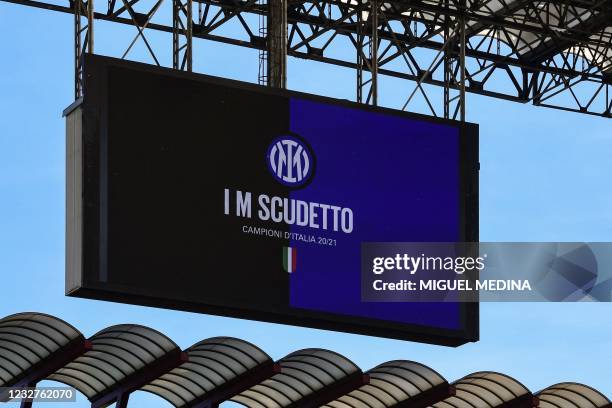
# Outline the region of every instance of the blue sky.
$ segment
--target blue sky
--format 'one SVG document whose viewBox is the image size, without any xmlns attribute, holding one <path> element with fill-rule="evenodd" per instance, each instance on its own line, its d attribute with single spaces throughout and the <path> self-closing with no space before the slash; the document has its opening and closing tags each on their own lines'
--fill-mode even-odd
<svg viewBox="0 0 612 408">
<path fill-rule="evenodd" d="M 481 308 L 481 341 L 455 349 L 369 337 L 64 297 L 64 124 L 60 112 L 73 100 L 72 16 L 0 3 L 0 279 L 0 317 L 22 311 L 40 311 L 60 316 L 89 336 L 105 326 L 120 323 L 141 323 L 163 331 L 184 348 L 203 338 L 219 335 L 242 337 L 260 346 L 276 359 L 298 348 L 321 347 L 339 351 L 365 369 L 390 359 L 413 359 L 431 366 L 451 381 L 477 370 L 493 370 L 510 374 L 534 391 L 564 379 L 586 383 L 612 397 L 612 304 L 483 304 Z M 468 119 L 481 125 L 481 241 L 612 241 L 612 124 L 609 120 L 469 95 Z M 291 59 L 289 65 L 289 87 L 346 99 L 353 99 L 354 72 Z M 196 68 L 201 72 L 250 81 L 257 80 L 257 52 L 205 42 L 195 48 Z M 382 81 L 382 103 L 397 106 L 413 88 L 407 83 Z M 101 50 L 116 56 L 120 37 L 134 31 L 132 27 L 123 28 L 116 34 L 95 38 Z M 130 407 L 168 407 L 167 403 L 143 393 L 134 394 Z M 155 40 L 170 47 L 169 37 L 161 36 Z M 87 407 L 82 397 L 76 407 Z M 142 56 L 142 47 L 134 55 Z"/>
</svg>

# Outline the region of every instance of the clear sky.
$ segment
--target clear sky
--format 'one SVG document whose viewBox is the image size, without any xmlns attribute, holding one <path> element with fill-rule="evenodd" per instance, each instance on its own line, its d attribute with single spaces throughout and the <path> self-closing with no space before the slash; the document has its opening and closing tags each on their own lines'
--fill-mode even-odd
<svg viewBox="0 0 612 408">
<path fill-rule="evenodd" d="M 456 349 L 347 334 L 64 297 L 64 226 L 65 128 L 60 112 L 73 101 L 73 16 L 0 3 L 0 286 L 0 316 L 25 311 L 38 311 L 56 315 L 75 325 L 87 336 L 107 326 L 120 323 L 140 323 L 163 331 L 184 348 L 203 338 L 220 335 L 238 336 L 259 345 L 275 359 L 303 347 L 324 347 L 343 353 L 365 370 L 391 358 L 419 360 L 437 370 L 450 381 L 477 370 L 494 370 L 510 374 L 534 391 L 560 381 L 575 381 L 589 384 L 612 398 L 612 304 L 482 304 L 481 309 L 481 340 Z M 468 120 L 480 124 L 481 152 L 481 241 L 612 241 L 612 120 L 472 96 L 468 100 Z M 289 65 L 289 88 L 353 100 L 354 72 L 291 59 Z M 200 72 L 250 81 L 257 80 L 257 52 L 200 41 L 195 49 L 196 67 Z M 382 81 L 382 104 L 398 107 L 413 89 L 410 83 Z M 95 42 L 101 51 L 116 57 L 121 37 L 135 32 L 133 27 L 124 27 L 118 34 L 98 35 Z M 170 407 L 166 402 L 141 392 L 133 395 L 130 407 Z M 161 55 L 168 61 L 171 44 L 169 35 L 152 36 L 168 50 Z M 74 408 L 87 406 L 83 398 Z M 143 56 L 140 44 L 135 56 Z"/>
</svg>

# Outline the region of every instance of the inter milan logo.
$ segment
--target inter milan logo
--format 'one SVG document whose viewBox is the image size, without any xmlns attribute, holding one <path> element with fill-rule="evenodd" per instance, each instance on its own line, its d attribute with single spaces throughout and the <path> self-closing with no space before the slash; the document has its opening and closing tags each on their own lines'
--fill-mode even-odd
<svg viewBox="0 0 612 408">
<path fill-rule="evenodd" d="M 267 152 L 267 161 L 270 171 L 276 179 L 276 180 L 285 185 L 293 187 L 298 187 L 303 185 L 309 180 L 312 175 L 314 167 L 314 158 L 309 148 L 304 142 L 292 135 L 284 135 L 274 140 L 270 145 Z"/>
</svg>

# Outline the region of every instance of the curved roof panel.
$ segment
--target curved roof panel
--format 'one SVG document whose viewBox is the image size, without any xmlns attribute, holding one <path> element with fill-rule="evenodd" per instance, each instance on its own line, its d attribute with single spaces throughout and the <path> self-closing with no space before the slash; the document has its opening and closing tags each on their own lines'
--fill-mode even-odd
<svg viewBox="0 0 612 408">
<path fill-rule="evenodd" d="M 140 371 L 146 370 L 152 364 L 172 353 L 180 353 L 179 347 L 171 340 L 164 335 L 148 327 L 136 325 L 116 325 L 100 331 L 91 338 L 92 348 L 47 378 L 61 382 L 74 387 L 91 400 L 111 389 L 130 376 Z"/>
<path fill-rule="evenodd" d="M 291 353 L 279 361 L 281 372 L 253 387 L 235 396 L 231 400 L 253 408 L 278 408 L 289 407 L 311 397 L 348 379 L 357 375 L 361 377 L 361 369 L 345 357 L 332 351 L 321 349 L 305 349 Z"/>
<path fill-rule="evenodd" d="M 157 394 L 179 408 L 215 406 L 230 399 L 250 408 L 533 408 L 612 408 L 610 400 L 601 393 L 585 385 L 567 382 L 550 386 L 534 396 L 524 385 L 509 376 L 491 371 L 473 373 L 449 385 L 443 377 L 432 369 L 414 361 L 396 360 L 380 364 L 364 374 L 357 366 L 345 357 L 329 350 L 311 348 L 297 351 L 288 355 L 275 364 L 267 354 L 253 344 L 232 337 L 216 337 L 198 342 L 183 353 L 173 341 L 155 330 L 140 325 L 118 325 L 102 330 L 88 340 L 74 327 L 55 317 L 39 313 L 20 313 L 0 319 L 0 387 L 31 385 L 45 379 L 55 380 L 72 386 L 88 397 L 94 406 L 107 406 L 115 402 L 125 405 L 130 392 L 140 389 Z M 0 396 L 0 402 L 7 399 L 5 394 Z"/>
<path fill-rule="evenodd" d="M 585 385 L 576 383 L 566 382 L 553 385 L 548 387 L 536 394 L 539 400 L 539 408 L 597 408 L 612 407 L 611 401 L 605 396 L 598 391 Z"/>
<path fill-rule="evenodd" d="M 449 389 L 448 382 L 439 374 L 431 368 L 416 362 L 404 360 L 396 360 L 383 363 L 365 373 L 370 377 L 370 382 L 324 406 L 328 408 L 389 408 L 412 399 L 412 406 L 416 408 L 429 405 L 427 400 L 418 398 L 429 395 L 434 398 L 428 401 L 438 401 L 449 396 Z M 436 389 L 440 389 L 436 395 L 432 394 Z"/>
<path fill-rule="evenodd" d="M 250 375 L 259 368 L 272 366 L 273 362 L 267 354 L 254 345 L 243 340 L 229 337 L 216 337 L 201 341 L 186 350 L 189 360 L 143 387 L 142 390 L 157 394 L 177 407 L 189 406 L 195 402 L 205 399 L 217 390 L 242 377 Z"/>
<path fill-rule="evenodd" d="M 76 342 L 84 342 L 84 336 L 72 326 L 64 321 L 53 316 L 40 313 L 19 313 L 0 319 L 0 387 L 12 385 L 29 371 L 38 365 L 42 364 L 56 353 Z"/>
<path fill-rule="evenodd" d="M 527 401 L 527 405 L 531 406 L 532 394 L 526 387 L 516 380 L 506 375 L 494 372 L 487 371 L 473 373 L 453 383 L 455 390 L 455 395 L 432 405 L 436 408 L 495 408 L 512 405 L 523 400 Z"/>
</svg>

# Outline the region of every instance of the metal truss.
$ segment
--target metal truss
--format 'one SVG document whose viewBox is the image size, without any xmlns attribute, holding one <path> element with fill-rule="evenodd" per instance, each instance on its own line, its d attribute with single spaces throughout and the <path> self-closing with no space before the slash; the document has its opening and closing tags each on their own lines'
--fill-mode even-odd
<svg viewBox="0 0 612 408">
<path fill-rule="evenodd" d="M 173 69 L 192 70 L 193 39 L 204 39 L 260 50 L 260 82 L 277 87 L 285 87 L 287 55 L 354 69 L 356 73 L 356 101 L 377 105 L 380 96 L 379 83 L 382 76 L 412 81 L 401 109 L 412 109 L 415 99 L 420 99 L 432 115 L 465 119 L 465 92 L 600 116 L 612 118 L 612 0 L 527 1 L 523 0 L 156 0 L 110 0 L 93 8 L 93 0 L 55 0 L 1 0 L 75 14 L 76 95 L 80 97 L 80 62 L 82 53 L 93 52 L 93 19 L 134 26 L 137 32 L 121 57 L 126 58 L 135 41 L 143 41 L 155 64 L 161 64 L 146 34 L 155 31 L 171 33 L 173 37 Z M 151 21 L 164 1 L 173 1 L 171 22 Z"/>
<path fill-rule="evenodd" d="M 75 57 L 75 94 L 77 97 L 81 95 L 83 91 L 83 55 L 89 52 L 93 52 L 94 39 L 93 34 L 93 0 L 71 0 L 71 6 L 74 10 L 74 35 L 75 41 L 74 45 Z"/>
<path fill-rule="evenodd" d="M 192 54 L 193 22 L 193 17 L 192 10 L 193 4 L 192 0 L 173 0 L 173 69 L 192 71 L 192 63 L 193 59 Z"/>
</svg>

